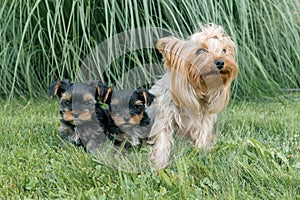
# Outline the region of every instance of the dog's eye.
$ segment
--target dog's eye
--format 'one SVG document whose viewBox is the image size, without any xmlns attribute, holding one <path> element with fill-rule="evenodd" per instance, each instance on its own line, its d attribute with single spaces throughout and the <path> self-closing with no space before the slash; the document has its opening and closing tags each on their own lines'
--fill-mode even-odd
<svg viewBox="0 0 300 200">
<path fill-rule="evenodd" d="M 67 107 L 69 107 L 73 104 L 69 101 L 63 101 L 61 102 L 62 106 Z"/>
<path fill-rule="evenodd" d="M 208 52 L 206 49 L 202 48 L 201 48 L 196 51 L 196 55 L 197 55 Z"/>
<path fill-rule="evenodd" d="M 224 49 L 221 51 L 225 54 L 226 53 L 226 49 Z"/>
<path fill-rule="evenodd" d="M 93 99 L 88 101 L 84 104 L 89 105 L 93 105 L 97 103 L 96 100 Z"/>
<path fill-rule="evenodd" d="M 144 108 L 142 107 L 144 106 L 138 105 L 131 108 L 134 109 L 132 110 L 138 111 Z"/>
<path fill-rule="evenodd" d="M 111 105 L 112 108 L 116 110 L 121 110 L 123 108 L 119 105 Z"/>
</svg>

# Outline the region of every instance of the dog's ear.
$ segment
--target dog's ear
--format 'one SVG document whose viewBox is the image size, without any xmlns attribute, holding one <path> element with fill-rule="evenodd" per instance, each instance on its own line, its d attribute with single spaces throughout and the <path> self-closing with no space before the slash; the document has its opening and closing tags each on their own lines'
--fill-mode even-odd
<svg viewBox="0 0 300 200">
<path fill-rule="evenodd" d="M 136 94 L 137 94 L 139 100 L 140 100 L 145 104 L 148 106 L 150 106 L 154 100 L 155 96 L 156 95 L 151 94 L 147 89 L 143 88 L 139 88 L 133 93 Z"/>
<path fill-rule="evenodd" d="M 178 42 L 181 41 L 181 40 L 172 36 L 168 37 L 161 38 L 159 39 L 156 44 L 156 48 L 158 49 L 160 53 L 165 54 L 169 51 L 172 50 L 173 46 Z"/>
<path fill-rule="evenodd" d="M 49 94 L 51 99 L 56 96 L 60 96 L 58 97 L 61 98 L 62 94 L 70 88 L 72 84 L 68 79 L 63 79 L 65 80 L 59 80 L 51 84 L 48 88 Z"/>
<path fill-rule="evenodd" d="M 157 43 L 156 42 L 156 47 L 159 51 L 161 53 L 164 55 L 164 59 L 163 59 L 165 67 L 169 67 L 172 61 L 171 62 L 173 56 L 171 55 L 175 54 L 178 49 L 174 47 L 180 42 L 182 42 L 183 41 L 179 39 L 174 37 L 167 37 L 159 39 Z"/>
<path fill-rule="evenodd" d="M 113 92 L 112 88 L 107 86 L 106 84 L 102 83 L 102 81 L 98 80 L 100 81 L 96 81 L 94 82 L 96 89 L 96 95 L 94 96 L 99 97 L 99 99 L 104 103 L 109 104 L 111 101 L 112 92 Z"/>
</svg>

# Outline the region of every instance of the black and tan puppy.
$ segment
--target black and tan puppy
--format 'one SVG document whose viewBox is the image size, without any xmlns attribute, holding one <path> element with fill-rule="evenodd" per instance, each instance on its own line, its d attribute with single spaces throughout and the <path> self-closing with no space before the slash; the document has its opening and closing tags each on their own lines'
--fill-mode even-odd
<svg viewBox="0 0 300 200">
<path fill-rule="evenodd" d="M 110 89 L 100 81 L 92 81 L 85 83 L 71 83 L 68 79 L 55 82 L 49 86 L 49 92 L 52 99 L 55 96 L 59 96 L 60 100 L 61 127 L 60 130 L 62 139 L 66 141 L 70 141 L 79 146 L 83 146 L 88 152 L 93 152 L 101 147 L 107 138 L 104 132 L 105 114 L 98 102 L 99 101 L 105 102 L 109 98 L 107 95 Z"/>
<path fill-rule="evenodd" d="M 114 138 L 116 141 L 123 142 L 127 140 L 130 144 L 134 146 L 142 144 L 143 139 L 147 139 L 150 131 L 151 125 L 151 121 L 146 111 L 146 107 L 151 105 L 155 97 L 154 95 L 148 92 L 148 90 L 141 88 L 135 90 L 127 89 L 129 90 L 114 90 L 112 93 L 110 102 L 108 102 L 109 106 L 109 117 L 114 121 L 109 124 L 107 128 L 109 132 Z"/>
</svg>

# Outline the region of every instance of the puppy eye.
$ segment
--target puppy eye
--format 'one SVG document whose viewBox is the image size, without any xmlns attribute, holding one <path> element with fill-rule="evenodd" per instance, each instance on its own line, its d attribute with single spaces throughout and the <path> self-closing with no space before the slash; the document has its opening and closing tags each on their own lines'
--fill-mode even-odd
<svg viewBox="0 0 300 200">
<path fill-rule="evenodd" d="M 117 110 L 121 110 L 123 108 L 121 106 L 117 105 L 111 105 L 113 109 Z"/>
<path fill-rule="evenodd" d="M 96 100 L 89 100 L 91 101 L 87 101 L 86 104 L 89 105 L 87 104 L 93 105 L 97 103 Z"/>
<path fill-rule="evenodd" d="M 226 53 L 226 49 L 224 49 L 221 51 L 225 54 Z"/>
<path fill-rule="evenodd" d="M 143 106 L 139 105 L 135 106 L 134 105 L 133 109 L 136 110 L 142 109 Z"/>
<path fill-rule="evenodd" d="M 62 105 L 66 107 L 70 107 L 71 106 L 71 102 L 69 101 L 64 101 L 63 100 Z"/>
<path fill-rule="evenodd" d="M 206 49 L 202 48 L 201 48 L 196 51 L 196 55 L 197 55 L 208 52 Z"/>
</svg>

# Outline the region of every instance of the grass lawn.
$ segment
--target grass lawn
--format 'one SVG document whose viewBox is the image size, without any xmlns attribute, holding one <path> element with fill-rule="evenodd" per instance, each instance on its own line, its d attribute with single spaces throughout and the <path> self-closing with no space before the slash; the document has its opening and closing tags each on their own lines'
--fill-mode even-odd
<svg viewBox="0 0 300 200">
<path fill-rule="evenodd" d="M 282 103 L 274 102 L 258 102 L 254 103 L 234 102 L 220 116 L 218 126 L 222 127 L 217 144 L 208 152 L 199 151 L 183 142 L 177 142 L 173 151 L 170 166 L 159 174 L 151 169 L 147 160 L 148 148 L 141 149 L 136 152 L 132 150 L 125 158 L 114 158 L 117 156 L 103 153 L 101 159 L 86 153 L 81 149 L 72 146 L 64 148 L 59 146 L 59 125 L 58 100 L 43 99 L 30 101 L 18 100 L 10 103 L 1 102 L 0 108 L 2 112 L 0 120 L 0 147 L 1 151 L 0 170 L 0 197 L 6 199 L 45 198 L 52 199 L 56 198 L 73 199 L 216 199 L 300 199 L 300 95 L 295 95 L 290 100 L 286 100 Z"/>
</svg>

